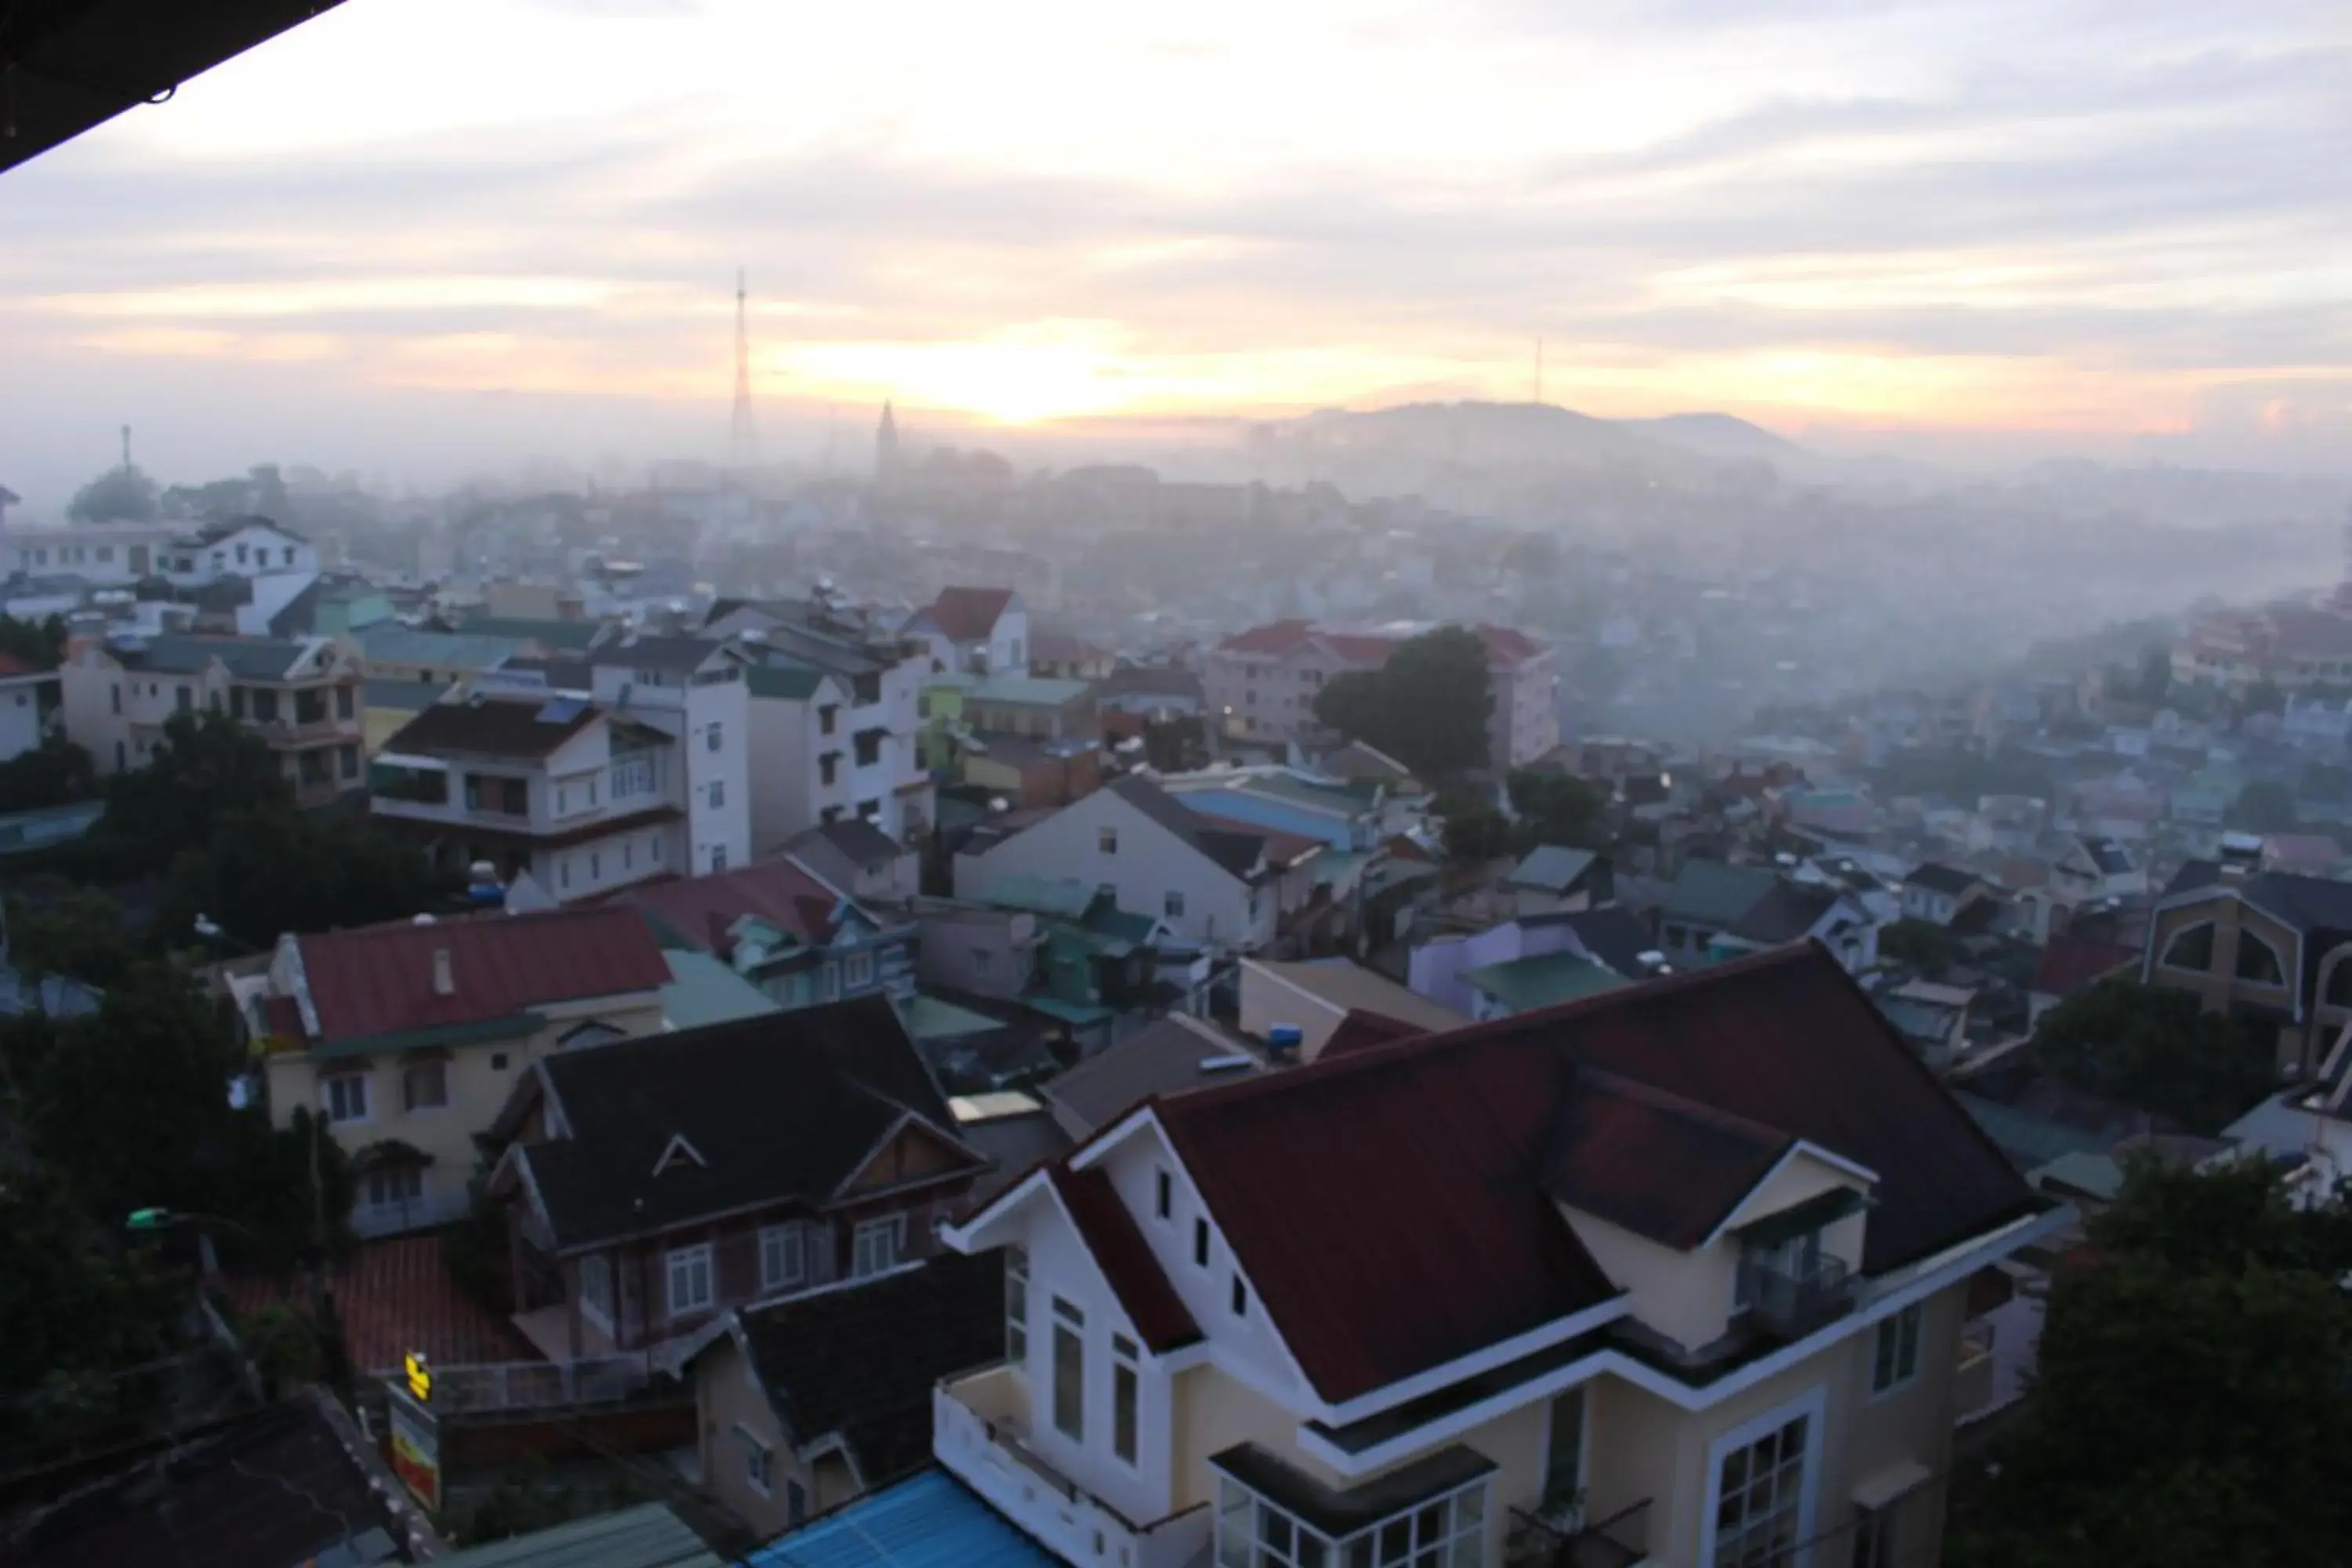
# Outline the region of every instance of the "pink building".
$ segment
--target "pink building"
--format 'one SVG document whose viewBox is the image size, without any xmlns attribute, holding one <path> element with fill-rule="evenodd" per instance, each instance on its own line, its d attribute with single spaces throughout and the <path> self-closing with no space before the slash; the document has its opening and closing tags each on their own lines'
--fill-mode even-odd
<svg viewBox="0 0 2352 1568">
<path fill-rule="evenodd" d="M 1268 744 L 1309 739 L 1317 734 L 1314 700 L 1327 680 L 1341 673 L 1379 668 L 1400 645 L 1428 626 L 1389 626 L 1364 630 L 1323 627 L 1305 619 L 1276 621 L 1228 637 L 1204 654 L 1202 670 L 1207 702 L 1227 737 Z M 1526 765 L 1559 744 L 1557 657 L 1553 648 L 1514 629 L 1482 624 L 1472 628 L 1487 647 L 1493 706 L 1489 721 L 1492 765 L 1499 769 Z"/>
</svg>

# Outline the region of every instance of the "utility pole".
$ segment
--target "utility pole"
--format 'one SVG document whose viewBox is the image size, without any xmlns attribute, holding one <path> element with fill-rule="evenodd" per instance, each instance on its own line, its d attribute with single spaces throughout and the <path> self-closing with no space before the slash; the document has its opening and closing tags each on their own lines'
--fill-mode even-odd
<svg viewBox="0 0 2352 1568">
<path fill-rule="evenodd" d="M 132 467 L 131 449 L 131 427 L 126 424 L 120 427 L 121 440 L 121 466 L 126 472 Z"/>
<path fill-rule="evenodd" d="M 734 402 L 730 432 L 730 462 L 739 469 L 748 467 L 755 458 L 756 436 L 752 415 L 749 359 L 747 290 L 744 272 L 739 268 L 736 300 Z"/>
</svg>

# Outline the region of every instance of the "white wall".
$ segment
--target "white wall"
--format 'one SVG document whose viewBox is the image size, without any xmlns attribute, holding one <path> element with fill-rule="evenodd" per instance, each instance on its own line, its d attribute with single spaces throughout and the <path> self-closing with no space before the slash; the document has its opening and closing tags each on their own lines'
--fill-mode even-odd
<svg viewBox="0 0 2352 1568">
<path fill-rule="evenodd" d="M 39 689 L 53 678 L 0 683 L 0 763 L 38 747 L 42 739 Z"/>
</svg>

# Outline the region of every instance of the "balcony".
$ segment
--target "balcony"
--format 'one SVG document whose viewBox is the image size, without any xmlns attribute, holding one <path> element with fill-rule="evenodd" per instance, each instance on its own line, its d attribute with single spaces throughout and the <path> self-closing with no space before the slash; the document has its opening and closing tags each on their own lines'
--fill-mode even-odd
<svg viewBox="0 0 2352 1568">
<path fill-rule="evenodd" d="M 1024 1378 L 1009 1366 L 1000 1364 L 976 1373 L 939 1384 L 934 1389 L 934 1458 L 1005 1517 L 1067 1561 L 1125 1563 L 1133 1568 L 1184 1568 L 1208 1552 L 1211 1510 L 1204 1503 L 1141 1527 L 1057 1470 L 1025 1442 L 1029 1405 Z"/>
<path fill-rule="evenodd" d="M 1646 1499 L 1597 1521 L 1588 1520 L 1582 1504 L 1549 1514 L 1537 1514 L 1511 1509 L 1505 1552 L 1506 1568 L 1640 1568 L 1652 1561 L 1647 1549 L 1648 1518 L 1653 1500 Z"/>
<path fill-rule="evenodd" d="M 1833 1257 L 1821 1256 L 1801 1263 L 1790 1263 L 1772 1254 L 1750 1252 L 1739 1263 L 1738 1300 L 1747 1307 L 1754 1325 L 1766 1333 L 1784 1340 L 1801 1338 L 1845 1313 L 1853 1305 L 1855 1282 L 1845 1262 Z"/>
<path fill-rule="evenodd" d="M 463 1189 L 455 1192 L 417 1197 L 373 1205 L 362 1200 L 352 1206 L 347 1221 L 352 1231 L 364 1240 L 438 1226 L 466 1217 L 470 1211 L 470 1198 Z"/>
</svg>

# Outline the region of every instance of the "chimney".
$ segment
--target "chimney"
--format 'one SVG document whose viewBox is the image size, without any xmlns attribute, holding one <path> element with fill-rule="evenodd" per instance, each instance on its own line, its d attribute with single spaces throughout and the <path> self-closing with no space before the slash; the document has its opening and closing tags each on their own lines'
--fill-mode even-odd
<svg viewBox="0 0 2352 1568">
<path fill-rule="evenodd" d="M 451 996 L 456 993 L 450 949 L 436 948 L 432 956 L 433 985 L 434 994 L 440 996 Z"/>
</svg>

